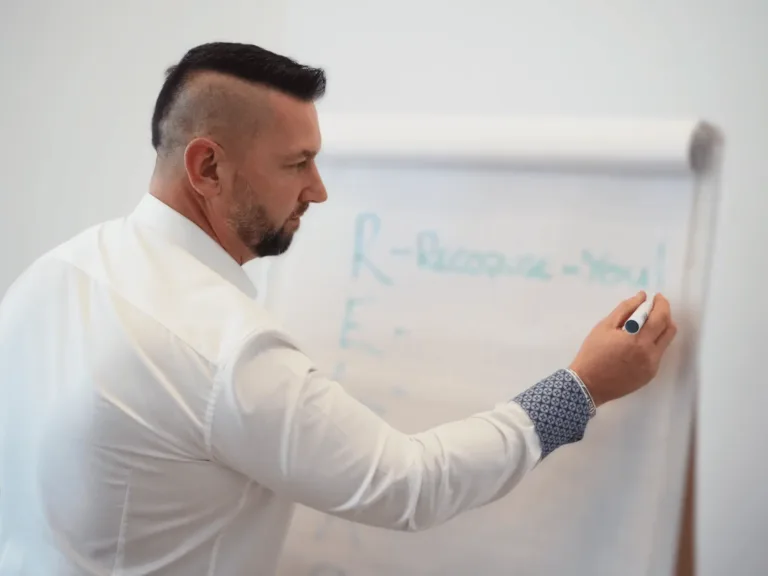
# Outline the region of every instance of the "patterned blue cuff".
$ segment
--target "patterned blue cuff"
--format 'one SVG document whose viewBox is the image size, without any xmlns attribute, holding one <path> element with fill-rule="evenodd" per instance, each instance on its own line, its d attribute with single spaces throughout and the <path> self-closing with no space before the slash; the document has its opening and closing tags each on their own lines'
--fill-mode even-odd
<svg viewBox="0 0 768 576">
<path fill-rule="evenodd" d="M 519 404 L 532 420 L 541 443 L 542 459 L 560 446 L 582 440 L 587 425 L 594 411 L 591 401 L 584 392 L 581 385 L 570 371 L 561 369 L 515 397 L 513 401 Z"/>
</svg>

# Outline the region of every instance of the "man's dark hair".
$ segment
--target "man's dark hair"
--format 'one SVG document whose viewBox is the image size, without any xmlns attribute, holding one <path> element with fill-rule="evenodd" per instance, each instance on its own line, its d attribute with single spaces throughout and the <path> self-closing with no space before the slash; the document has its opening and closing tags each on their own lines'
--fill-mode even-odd
<svg viewBox="0 0 768 576">
<path fill-rule="evenodd" d="M 163 144 L 162 124 L 189 76 L 197 72 L 206 71 L 226 74 L 243 80 L 268 86 L 305 101 L 314 101 L 324 95 L 326 83 L 325 72 L 321 69 L 302 65 L 291 59 L 251 44 L 224 42 L 214 42 L 200 45 L 189 50 L 178 63 L 167 69 L 165 81 L 157 98 L 152 119 L 152 146 L 158 151 Z"/>
</svg>

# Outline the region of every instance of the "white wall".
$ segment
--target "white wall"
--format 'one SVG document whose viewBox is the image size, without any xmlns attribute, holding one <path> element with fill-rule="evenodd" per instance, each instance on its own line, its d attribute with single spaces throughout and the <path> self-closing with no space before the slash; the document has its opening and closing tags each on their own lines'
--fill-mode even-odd
<svg viewBox="0 0 768 576">
<path fill-rule="evenodd" d="M 698 553 L 701 576 L 768 574 L 763 532 L 768 518 L 768 473 L 761 445 L 768 436 L 768 394 L 759 360 L 768 338 L 761 330 L 768 230 L 762 223 L 768 204 L 760 163 L 768 154 L 768 37 L 761 34 L 768 21 L 767 0 L 550 0 L 543 2 L 512 0 L 437 1 L 297 0 L 146 1 L 134 4 L 85 0 L 6 1 L 0 23 L 0 158 L 2 168 L 0 201 L 1 291 L 38 254 L 86 225 L 127 211 L 145 190 L 152 165 L 149 128 L 152 106 L 165 67 L 195 43 L 215 39 L 249 41 L 289 53 L 329 71 L 329 93 L 322 108 L 337 111 L 419 111 L 533 114 L 703 115 L 724 127 L 728 140 L 723 200 L 706 335 L 700 417 Z"/>
</svg>

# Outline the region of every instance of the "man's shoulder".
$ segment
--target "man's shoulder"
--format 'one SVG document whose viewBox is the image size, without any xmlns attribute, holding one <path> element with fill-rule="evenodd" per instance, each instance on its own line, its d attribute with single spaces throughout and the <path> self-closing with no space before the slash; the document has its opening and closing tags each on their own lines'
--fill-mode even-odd
<svg viewBox="0 0 768 576">
<path fill-rule="evenodd" d="M 4 306 L 15 305 L 20 300 L 31 300 L 39 290 L 61 290 L 61 285 L 74 270 L 71 264 L 57 257 L 57 254 L 71 246 L 81 243 L 97 229 L 101 224 L 97 224 L 82 230 L 56 246 L 39 255 L 23 269 L 8 287 L 0 300 Z"/>
<path fill-rule="evenodd" d="M 264 307 L 181 248 L 150 233 L 137 232 L 126 219 L 116 219 L 93 226 L 52 250 L 47 256 L 50 265 L 55 267 L 57 262 L 66 264 L 88 284 L 86 292 L 118 299 L 121 306 L 130 306 L 142 314 L 147 321 L 161 326 L 211 363 L 220 363 L 236 351 L 241 342 L 254 333 L 279 329 L 275 320 Z"/>
</svg>

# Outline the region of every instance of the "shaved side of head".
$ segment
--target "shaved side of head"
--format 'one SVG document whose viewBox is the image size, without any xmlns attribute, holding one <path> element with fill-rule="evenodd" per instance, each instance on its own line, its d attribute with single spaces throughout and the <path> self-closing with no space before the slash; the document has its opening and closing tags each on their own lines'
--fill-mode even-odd
<svg viewBox="0 0 768 576">
<path fill-rule="evenodd" d="M 210 138 L 223 147 L 231 154 L 240 155 L 249 142 L 269 119 L 269 101 L 266 87 L 247 82 L 234 77 L 214 72 L 204 71 L 192 75 L 179 90 L 159 128 L 161 139 L 158 155 L 161 160 L 175 163 L 182 160 L 185 147 L 193 139 L 199 137 Z"/>
</svg>

